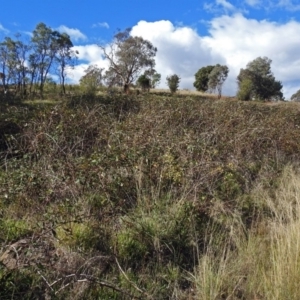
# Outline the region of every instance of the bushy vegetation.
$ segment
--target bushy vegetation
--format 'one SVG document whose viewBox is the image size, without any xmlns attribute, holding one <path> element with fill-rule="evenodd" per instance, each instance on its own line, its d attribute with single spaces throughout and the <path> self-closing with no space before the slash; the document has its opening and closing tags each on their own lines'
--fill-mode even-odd
<svg viewBox="0 0 300 300">
<path fill-rule="evenodd" d="M 148 77 L 144 74 L 142 75 L 138 78 L 137 82 L 138 88 L 139 86 L 142 90 L 143 91 L 149 91 L 151 87 L 151 81 L 149 77 Z"/>
<path fill-rule="evenodd" d="M 195 88 L 199 91 L 206 92 L 206 91 L 213 92 L 217 92 L 218 96 L 218 98 L 221 98 L 222 91 L 222 87 L 227 78 L 229 71 L 228 67 L 225 65 L 216 64 L 218 65 L 212 66 L 208 66 L 200 68 L 195 75 L 195 80 L 194 84 Z"/>
<path fill-rule="evenodd" d="M 0 130 L 0 213 L 0 299 L 267 299 L 299 299 L 298 283 L 299 266 L 297 256 L 299 212 L 299 175 L 297 171 L 300 155 L 300 112 L 296 103 L 284 103 L 272 106 L 257 102 L 240 102 L 228 99 L 212 101 L 198 95 L 179 95 L 149 93 L 141 96 L 125 95 L 83 95 L 50 102 L 2 103 Z"/>
<path fill-rule="evenodd" d="M 167 76 L 166 81 L 167 79 L 167 85 L 169 88 L 171 92 L 172 93 L 176 93 L 177 89 L 178 91 L 180 81 L 180 77 L 176 74 L 172 74 L 174 75 Z"/>
<path fill-rule="evenodd" d="M 261 100 L 271 100 L 276 101 L 284 99 L 282 91 L 281 91 L 283 87 L 281 82 L 276 80 L 271 70 L 271 66 L 272 60 L 267 57 L 259 57 L 248 63 L 246 69 L 241 69 L 239 74 L 237 78 L 239 89 L 237 95 L 240 100 L 254 100 L 252 99 Z"/>
<path fill-rule="evenodd" d="M 193 84 L 197 91 L 206 92 L 209 88 L 208 84 L 209 80 L 209 76 L 215 66 L 209 65 L 199 69 L 195 74 L 195 80 L 194 84 Z"/>
</svg>

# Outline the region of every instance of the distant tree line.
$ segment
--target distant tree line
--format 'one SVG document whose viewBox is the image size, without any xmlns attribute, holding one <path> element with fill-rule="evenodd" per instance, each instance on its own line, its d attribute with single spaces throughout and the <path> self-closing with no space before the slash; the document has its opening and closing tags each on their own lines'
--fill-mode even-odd
<svg viewBox="0 0 300 300">
<path fill-rule="evenodd" d="M 284 100 L 282 89 L 282 84 L 280 81 L 276 80 L 271 70 L 271 66 L 272 60 L 266 57 L 259 57 L 248 63 L 245 69 L 241 69 L 239 74 L 237 77 L 237 86 L 238 84 L 237 98 L 244 101 L 255 100 L 273 101 Z M 216 93 L 219 99 L 221 98 L 223 85 L 228 76 L 229 68 L 225 65 L 216 64 L 218 65 L 210 65 L 202 67 L 196 72 L 194 86 L 197 90 L 203 92 Z M 176 74 L 172 77 L 167 77 L 167 82 L 171 92 L 175 92 L 177 90 L 178 86 L 172 89 L 172 82 L 175 82 L 174 76 L 177 76 L 177 83 L 179 83 L 179 78 Z M 300 101 L 300 90 L 292 96 L 291 100 L 296 101 Z"/>
<path fill-rule="evenodd" d="M 73 44 L 68 34 L 59 32 L 48 27 L 43 23 L 39 23 L 32 33 L 31 39 L 27 42 L 22 41 L 21 37 L 18 33 L 14 39 L 7 37 L 0 44 L 0 76 L 4 90 L 6 91 L 8 87 L 13 85 L 16 91 L 23 95 L 29 94 L 33 92 L 33 87 L 38 86 L 39 93 L 42 97 L 45 84 L 49 78 L 48 76 L 50 73 L 58 76 L 61 86 L 61 92 L 65 94 L 65 82 L 67 73 L 74 65 L 76 60 L 77 54 L 73 49 Z"/>
<path fill-rule="evenodd" d="M 246 101 L 251 100 L 283 100 L 283 95 L 281 91 L 282 87 L 283 87 L 281 82 L 276 80 L 271 70 L 271 60 L 266 57 L 259 57 L 248 63 L 245 69 L 241 69 L 237 79 L 238 88 L 237 97 L 238 99 Z M 215 66 L 211 66 L 201 67 L 195 75 L 194 87 L 199 91 L 206 92 L 212 92 L 217 91 L 218 97 L 221 97 L 222 86 L 226 79 L 229 71 L 227 66 L 222 66 L 218 64 Z M 295 93 L 294 98 L 298 97 Z"/>
<path fill-rule="evenodd" d="M 43 23 L 39 23 L 34 30 L 30 40 L 27 44 L 17 34 L 15 39 L 7 37 L 0 44 L 0 78 L 5 91 L 8 86 L 13 85 L 18 92 L 23 95 L 30 94 L 38 87 L 39 95 L 43 96 L 44 87 L 47 81 L 51 81 L 50 76 L 56 75 L 59 79 L 61 88 L 61 93 L 65 93 L 65 82 L 67 74 L 74 66 L 76 61 L 78 52 L 74 51 L 72 42 L 68 34 L 59 32 L 48 27 Z M 105 59 L 110 63 L 107 71 L 95 65 L 89 66 L 80 80 L 80 84 L 87 92 L 95 92 L 99 86 L 105 85 L 109 88 L 115 86 L 122 87 L 124 92 L 128 92 L 130 86 L 135 84 L 143 91 L 148 91 L 158 85 L 161 79 L 161 75 L 155 71 L 155 57 L 158 49 L 150 42 L 140 37 L 134 37 L 130 35 L 131 28 L 116 33 L 110 45 L 99 45 Z M 237 79 L 238 90 L 237 97 L 241 100 L 283 100 L 282 83 L 276 80 L 271 70 L 271 60 L 266 57 L 258 57 L 247 64 L 246 69 L 241 69 Z M 199 69 L 195 75 L 194 87 L 199 91 L 214 93 L 221 99 L 223 85 L 228 76 L 229 68 L 225 65 L 216 64 L 205 66 Z M 174 74 L 166 77 L 169 90 L 174 93 L 179 89 L 180 75 Z M 300 101 L 300 90 L 291 97 L 295 101 Z"/>
</svg>

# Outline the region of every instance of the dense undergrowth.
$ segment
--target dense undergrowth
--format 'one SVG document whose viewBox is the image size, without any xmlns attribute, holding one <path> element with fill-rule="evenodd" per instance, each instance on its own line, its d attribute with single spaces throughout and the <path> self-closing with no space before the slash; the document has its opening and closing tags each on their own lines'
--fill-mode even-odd
<svg viewBox="0 0 300 300">
<path fill-rule="evenodd" d="M 46 104 L 22 103 L 1 105 L 0 127 L 0 299 L 299 299 L 299 260 L 297 253 L 300 237 L 296 229 L 300 215 L 299 205 L 300 179 L 297 169 L 300 157 L 300 111 L 297 103 L 285 103 L 274 105 L 252 102 L 239 102 L 231 99 L 216 101 L 193 95 L 150 94 L 141 96 L 89 97 L 75 97 Z"/>
</svg>

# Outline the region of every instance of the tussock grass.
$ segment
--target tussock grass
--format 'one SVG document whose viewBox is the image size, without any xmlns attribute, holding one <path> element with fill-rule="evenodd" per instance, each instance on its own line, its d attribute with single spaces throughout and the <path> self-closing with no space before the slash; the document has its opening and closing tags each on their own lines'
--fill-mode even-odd
<svg viewBox="0 0 300 300">
<path fill-rule="evenodd" d="M 269 224 L 270 230 L 270 266 L 264 271 L 264 294 L 271 299 L 283 299 L 288 297 L 290 299 L 299 299 L 300 295 L 298 287 L 298 283 L 300 279 L 300 262 L 299 258 L 300 236 L 299 230 L 300 222 L 300 178 L 299 173 L 291 168 L 287 168 L 284 173 L 280 181 L 279 186 L 275 193 L 274 197 L 266 197 L 267 205 L 273 216 Z"/>
<path fill-rule="evenodd" d="M 299 257 L 300 233 L 299 235 L 300 209 L 300 175 L 293 167 L 287 166 L 284 171 L 275 190 L 267 190 L 261 186 L 256 187 L 252 193 L 253 200 L 258 202 L 265 208 L 260 212 L 266 214 L 248 231 L 246 236 L 238 234 L 243 224 L 235 223 L 234 236 L 234 248 L 232 234 L 226 237 L 217 252 L 213 250 L 212 241 L 225 233 L 221 231 L 210 234 L 210 242 L 205 253 L 199 256 L 199 263 L 190 277 L 195 287 L 195 299 L 288 299 L 296 299 L 300 298 L 298 286 L 300 270 Z"/>
</svg>

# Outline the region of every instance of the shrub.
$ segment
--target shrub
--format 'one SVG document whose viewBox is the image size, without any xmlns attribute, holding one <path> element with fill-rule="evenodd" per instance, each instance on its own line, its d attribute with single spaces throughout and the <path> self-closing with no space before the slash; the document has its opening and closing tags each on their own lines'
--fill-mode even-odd
<svg viewBox="0 0 300 300">
<path fill-rule="evenodd" d="M 175 93 L 178 89 L 180 80 L 180 77 L 178 75 L 174 74 L 170 76 L 169 76 L 165 79 L 167 79 L 167 84 L 171 92 L 171 93 Z"/>
<path fill-rule="evenodd" d="M 193 85 L 197 90 L 198 91 L 206 92 L 208 89 L 209 75 L 212 71 L 214 68 L 214 66 L 208 65 L 210 66 L 203 67 L 199 69 L 195 75 L 195 81 Z"/>
<path fill-rule="evenodd" d="M 146 75 L 142 75 L 138 78 L 137 83 L 137 85 L 144 91 L 149 91 L 151 86 L 151 81 Z"/>
<path fill-rule="evenodd" d="M 252 81 L 249 79 L 244 79 L 240 84 L 238 93 L 237 94 L 237 98 L 240 100 L 246 101 L 251 100 L 252 90 L 253 90 L 252 85 Z"/>
</svg>

